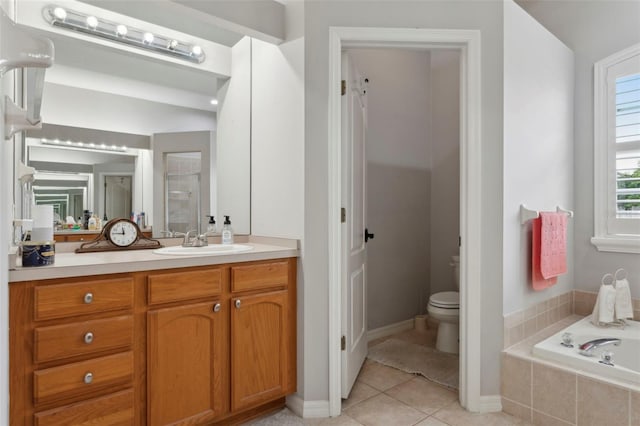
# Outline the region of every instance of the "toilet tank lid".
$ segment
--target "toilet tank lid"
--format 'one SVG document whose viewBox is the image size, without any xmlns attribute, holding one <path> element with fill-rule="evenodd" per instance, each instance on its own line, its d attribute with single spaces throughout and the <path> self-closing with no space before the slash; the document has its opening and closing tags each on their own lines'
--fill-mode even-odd
<svg viewBox="0 0 640 426">
<path fill-rule="evenodd" d="M 442 305 L 459 305 L 459 292 L 449 291 L 441 292 L 434 294 L 430 296 L 430 302 L 435 304 Z"/>
</svg>

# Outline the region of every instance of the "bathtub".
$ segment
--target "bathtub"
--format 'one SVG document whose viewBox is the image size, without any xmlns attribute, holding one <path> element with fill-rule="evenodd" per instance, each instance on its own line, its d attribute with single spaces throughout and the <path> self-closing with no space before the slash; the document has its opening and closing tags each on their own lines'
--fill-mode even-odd
<svg viewBox="0 0 640 426">
<path fill-rule="evenodd" d="M 590 321 L 590 317 L 586 317 L 563 330 L 540 342 L 533 347 L 533 355 L 546 360 L 565 365 L 576 370 L 580 370 L 594 374 L 605 379 L 621 380 L 640 387 L 640 321 L 627 321 L 628 325 L 624 329 L 616 328 L 602 328 L 594 326 Z M 619 346 L 609 345 L 595 349 L 593 357 L 587 357 L 579 354 L 579 346 L 584 343 L 598 338 L 618 338 L 622 341 Z M 568 348 L 562 345 L 562 335 L 567 332 L 572 333 L 574 348 Z M 612 358 L 613 366 L 606 365 L 599 362 L 604 351 L 610 351 L 614 354 Z"/>
</svg>

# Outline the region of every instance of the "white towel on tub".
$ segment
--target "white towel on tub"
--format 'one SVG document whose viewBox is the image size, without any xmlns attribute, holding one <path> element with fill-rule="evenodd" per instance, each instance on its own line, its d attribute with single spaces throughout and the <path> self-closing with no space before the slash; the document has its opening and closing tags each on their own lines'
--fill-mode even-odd
<svg viewBox="0 0 640 426">
<path fill-rule="evenodd" d="M 626 319 L 633 319 L 633 313 L 632 300 L 631 298 L 629 284 L 626 278 L 622 279 L 616 280 L 615 289 L 616 294 L 615 299 L 615 316 L 617 320 Z"/>
<path fill-rule="evenodd" d="M 608 324 L 613 323 L 615 319 L 616 290 L 613 285 L 601 285 L 594 308 L 591 321 L 595 326 L 602 326 Z"/>
</svg>

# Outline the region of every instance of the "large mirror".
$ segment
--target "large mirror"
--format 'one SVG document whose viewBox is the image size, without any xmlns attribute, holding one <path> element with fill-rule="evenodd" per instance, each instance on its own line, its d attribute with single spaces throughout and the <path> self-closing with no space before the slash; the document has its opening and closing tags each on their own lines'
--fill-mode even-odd
<svg viewBox="0 0 640 426">
<path fill-rule="evenodd" d="M 46 36 L 54 41 L 56 52 L 55 65 L 46 72 L 42 108 L 43 126 L 41 130 L 27 132 L 20 157 L 22 161 L 36 169 L 33 196 L 36 204 L 52 204 L 61 232 L 69 232 L 69 222 L 81 220 L 87 210 L 103 220 L 132 216 L 155 237 L 165 237 L 195 229 L 203 233 L 207 228 L 208 216 L 213 214 L 220 226 L 222 215 L 231 215 L 236 234 L 250 234 L 250 142 L 248 132 L 241 126 L 233 128 L 226 123 L 243 124 L 235 118 L 242 114 L 249 115 L 250 89 L 238 87 L 249 83 L 250 63 L 243 69 L 240 60 L 233 66 L 238 76 L 222 76 L 203 69 L 136 53 L 132 50 L 96 43 L 89 39 L 46 29 Z M 243 40 L 228 42 L 234 46 L 223 46 L 228 50 L 243 48 Z M 219 119 L 226 102 L 229 106 L 227 115 L 236 115 L 225 120 Z"/>
</svg>

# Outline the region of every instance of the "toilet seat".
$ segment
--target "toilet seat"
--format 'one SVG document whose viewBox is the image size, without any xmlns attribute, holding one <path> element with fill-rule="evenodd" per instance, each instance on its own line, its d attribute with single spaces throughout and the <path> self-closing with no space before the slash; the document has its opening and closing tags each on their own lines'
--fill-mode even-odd
<svg viewBox="0 0 640 426">
<path fill-rule="evenodd" d="M 429 305 L 443 309 L 459 309 L 459 293 L 451 291 L 436 293 L 430 296 L 429 301 Z"/>
</svg>

